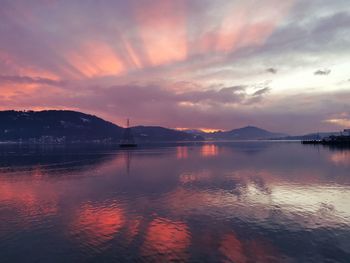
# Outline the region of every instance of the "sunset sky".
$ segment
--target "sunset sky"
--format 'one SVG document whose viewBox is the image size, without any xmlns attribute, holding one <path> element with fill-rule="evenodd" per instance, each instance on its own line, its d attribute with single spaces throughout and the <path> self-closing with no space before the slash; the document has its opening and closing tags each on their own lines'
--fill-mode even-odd
<svg viewBox="0 0 350 263">
<path fill-rule="evenodd" d="M 142 0 L 69 0 L 0 0 L 0 109 L 34 110 L 49 109 L 68 109 L 93 114 L 122 126 L 126 117 L 130 117 L 133 125 L 158 125 L 174 128 L 229 129 L 252 125 L 278 132 L 298 134 L 316 131 L 337 131 L 350 126 L 350 9 L 349 0 Z"/>
</svg>

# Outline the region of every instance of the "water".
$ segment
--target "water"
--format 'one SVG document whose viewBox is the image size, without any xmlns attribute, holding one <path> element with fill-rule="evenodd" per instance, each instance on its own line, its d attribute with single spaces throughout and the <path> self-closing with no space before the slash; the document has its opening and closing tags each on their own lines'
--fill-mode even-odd
<svg viewBox="0 0 350 263">
<path fill-rule="evenodd" d="M 0 146 L 0 262 L 238 262 L 350 262 L 350 150 L 304 145 L 296 143 L 260 142 L 149 146 L 131 150 L 85 147 L 44 147 Z"/>
</svg>

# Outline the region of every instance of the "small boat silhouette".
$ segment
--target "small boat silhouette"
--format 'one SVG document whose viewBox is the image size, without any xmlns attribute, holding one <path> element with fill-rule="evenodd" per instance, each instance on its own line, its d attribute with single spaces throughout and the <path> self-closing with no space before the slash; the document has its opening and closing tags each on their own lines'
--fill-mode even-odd
<svg viewBox="0 0 350 263">
<path fill-rule="evenodd" d="M 137 143 L 136 145 L 130 126 L 129 118 L 128 120 L 127 118 L 127 125 L 124 131 L 123 137 L 119 145 L 120 147 L 127 148 L 137 147 Z"/>
</svg>

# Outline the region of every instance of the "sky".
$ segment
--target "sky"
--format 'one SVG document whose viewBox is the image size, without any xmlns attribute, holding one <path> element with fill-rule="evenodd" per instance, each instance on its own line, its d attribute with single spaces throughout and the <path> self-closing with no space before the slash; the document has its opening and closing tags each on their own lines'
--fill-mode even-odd
<svg viewBox="0 0 350 263">
<path fill-rule="evenodd" d="M 291 134 L 301 134 L 309 132 L 338 131 L 350 126 L 350 6 L 348 0 L 130 0 L 69 0 L 0 0 L 0 110 L 16 109 L 22 110 L 67 109 L 93 114 L 120 125 L 125 125 L 125 118 L 131 118 L 131 125 L 158 125 L 171 128 L 203 129 L 209 131 L 219 129 L 226 130 L 252 125 L 273 131 Z"/>
</svg>

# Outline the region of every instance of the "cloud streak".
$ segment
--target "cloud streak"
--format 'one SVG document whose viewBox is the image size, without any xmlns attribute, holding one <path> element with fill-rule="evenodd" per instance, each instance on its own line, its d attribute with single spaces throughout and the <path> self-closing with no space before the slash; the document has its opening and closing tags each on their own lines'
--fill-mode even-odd
<svg viewBox="0 0 350 263">
<path fill-rule="evenodd" d="M 57 86 L 63 86 L 67 83 L 64 81 L 56 80 L 47 78 L 37 77 L 22 76 L 6 75 L 0 75 L 0 83 L 5 83 L 24 84 L 39 84 Z"/>
<path fill-rule="evenodd" d="M 234 1 L 184 0 L 174 1 L 168 0 L 88 1 L 82 5 L 80 1 L 3 0 L 0 12 L 0 87 L 3 109 L 28 109 L 67 108 L 90 112 L 118 122 L 128 115 L 141 124 L 157 124 L 172 127 L 180 127 L 228 129 L 250 124 L 258 125 L 278 131 L 289 132 L 287 128 L 299 133 L 310 131 L 316 127 L 321 131 L 338 128 L 336 122 L 323 122 L 338 112 L 349 112 L 349 103 L 343 98 L 348 98 L 349 85 L 343 81 L 347 78 L 350 56 L 350 7 L 342 0 L 329 2 L 316 0 L 302 1 L 292 0 Z M 287 124 L 286 118 L 292 119 Z"/>
</svg>

